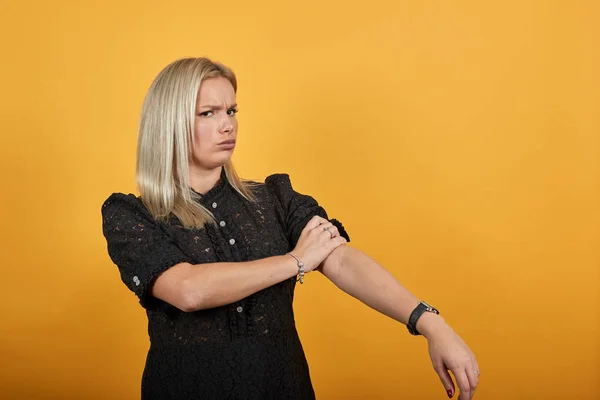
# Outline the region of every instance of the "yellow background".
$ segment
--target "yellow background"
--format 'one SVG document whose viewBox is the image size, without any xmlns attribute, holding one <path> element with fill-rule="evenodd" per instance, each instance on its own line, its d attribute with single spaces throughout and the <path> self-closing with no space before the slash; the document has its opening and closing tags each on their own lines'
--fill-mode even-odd
<svg viewBox="0 0 600 400">
<path fill-rule="evenodd" d="M 2 212 L 2 281 L 0 293 L 0 397 L 4 399 L 136 399 L 147 348 L 146 316 L 109 259 L 101 232 L 100 205 L 112 191 L 133 192 L 137 123 L 142 100 L 152 79 L 165 65 L 179 57 L 207 55 L 231 66 L 239 77 L 240 138 L 234 159 L 242 176 L 258 180 L 274 172 L 288 172 L 297 190 L 314 196 L 347 227 L 355 245 L 377 259 L 418 296 L 434 304 L 477 354 L 482 372 L 478 399 L 598 399 L 598 323 L 600 91 L 599 7 L 597 1 L 306 1 L 292 3 L 277 1 L 44 1 L 22 2 L 4 0 L 0 17 L 0 80 Z M 297 320 L 319 399 L 444 399 L 445 393 L 429 363 L 425 339 L 408 336 L 405 327 L 367 308 L 315 273 L 297 291 Z"/>
</svg>

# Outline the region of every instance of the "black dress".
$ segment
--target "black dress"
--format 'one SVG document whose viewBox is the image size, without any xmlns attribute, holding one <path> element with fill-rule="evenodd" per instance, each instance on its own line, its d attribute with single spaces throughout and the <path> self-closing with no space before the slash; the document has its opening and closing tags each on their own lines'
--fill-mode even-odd
<svg viewBox="0 0 600 400">
<path fill-rule="evenodd" d="M 152 296 L 148 288 L 157 276 L 175 264 L 183 262 L 194 264 L 249 261 L 284 254 L 293 249 L 306 223 L 315 215 L 328 218 L 324 210 L 312 197 L 295 192 L 287 174 L 273 174 L 254 188 L 258 203 L 248 202 L 232 188 L 223 172 L 217 185 L 202 197 L 202 203 L 212 211 L 219 222 L 218 226 L 208 225 L 203 229 L 185 229 L 175 216 L 167 223 L 157 223 L 137 196 L 113 193 L 102 206 L 103 230 L 111 259 L 118 266 L 122 280 L 138 297 L 147 314 L 150 344 L 142 379 L 142 399 L 188 400 L 193 399 L 315 399 L 304 352 L 296 330 L 292 303 L 296 281 L 294 277 L 267 288 L 232 304 L 193 312 L 184 312 Z M 342 236 L 350 240 L 341 223 L 332 218 Z"/>
</svg>

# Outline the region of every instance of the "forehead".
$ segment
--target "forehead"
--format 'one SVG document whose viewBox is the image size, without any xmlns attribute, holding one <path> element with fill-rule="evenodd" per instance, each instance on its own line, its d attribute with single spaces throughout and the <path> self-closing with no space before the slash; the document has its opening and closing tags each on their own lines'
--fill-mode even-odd
<svg viewBox="0 0 600 400">
<path fill-rule="evenodd" d="M 223 103 L 231 103 L 235 102 L 235 92 L 231 83 L 225 78 L 220 77 L 216 78 L 211 78 L 202 82 L 198 94 L 198 103 L 202 104 L 218 102 L 218 104 Z"/>
</svg>

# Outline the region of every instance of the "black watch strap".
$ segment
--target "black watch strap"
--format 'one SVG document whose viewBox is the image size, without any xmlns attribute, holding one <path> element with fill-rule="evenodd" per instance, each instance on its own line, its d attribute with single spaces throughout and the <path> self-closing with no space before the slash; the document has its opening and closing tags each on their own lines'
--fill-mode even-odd
<svg viewBox="0 0 600 400">
<path fill-rule="evenodd" d="M 421 335 L 416 328 L 417 322 L 424 312 L 432 312 L 439 315 L 439 311 L 435 308 L 423 301 L 420 301 L 419 303 L 412 312 L 410 316 L 407 324 L 407 328 L 409 332 L 413 335 Z"/>
</svg>

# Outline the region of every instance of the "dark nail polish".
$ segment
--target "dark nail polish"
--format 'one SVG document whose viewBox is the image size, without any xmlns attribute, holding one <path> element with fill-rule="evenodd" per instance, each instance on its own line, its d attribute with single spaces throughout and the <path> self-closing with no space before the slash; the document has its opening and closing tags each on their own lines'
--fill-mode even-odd
<svg viewBox="0 0 600 400">
<path fill-rule="evenodd" d="M 447 392 L 448 397 L 451 398 L 453 397 L 453 393 L 452 389 L 448 389 Z"/>
</svg>

